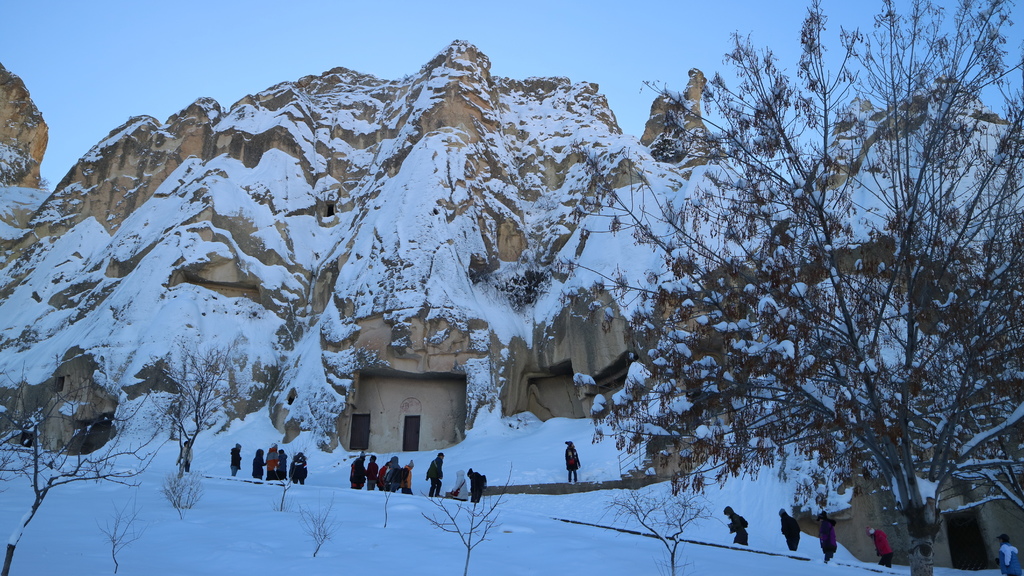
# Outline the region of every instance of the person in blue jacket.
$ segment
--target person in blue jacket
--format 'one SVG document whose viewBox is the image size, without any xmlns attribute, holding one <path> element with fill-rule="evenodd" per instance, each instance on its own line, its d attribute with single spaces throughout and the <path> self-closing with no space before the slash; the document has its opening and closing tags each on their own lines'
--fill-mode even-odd
<svg viewBox="0 0 1024 576">
<path fill-rule="evenodd" d="M 1018 556 L 1018 549 L 1010 544 L 1008 535 L 1004 533 L 999 535 L 996 539 L 1000 541 L 999 554 L 997 559 L 999 566 L 1000 574 L 1016 576 L 1022 576 L 1022 568 Z"/>
</svg>

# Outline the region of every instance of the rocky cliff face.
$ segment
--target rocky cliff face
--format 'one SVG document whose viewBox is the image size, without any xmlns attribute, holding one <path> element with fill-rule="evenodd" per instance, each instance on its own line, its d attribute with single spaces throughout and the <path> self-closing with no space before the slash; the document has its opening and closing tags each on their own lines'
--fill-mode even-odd
<svg viewBox="0 0 1024 576">
<path fill-rule="evenodd" d="M 48 141 L 48 128 L 42 116 L 31 99 L 29 92 L 20 78 L 0 65 L 0 186 L 35 188 L 40 187 L 40 175 L 39 168 Z"/>
<path fill-rule="evenodd" d="M 234 377 L 248 400 L 237 406 L 237 417 L 269 405 L 270 418 L 289 438 L 306 431 L 328 446 L 347 441 L 347 418 L 362 374 L 457 378 L 465 382 L 469 425 L 480 407 L 499 407 L 508 414 L 534 404 L 556 416 L 621 381 L 628 352 L 625 320 L 601 288 L 601 274 L 650 259 L 627 240 L 592 236 L 591 229 L 608 229 L 588 216 L 594 185 L 584 169 L 584 153 L 609 156 L 627 149 L 652 177 L 678 180 L 631 136 L 623 136 L 596 85 L 559 78 L 506 79 L 490 75 L 490 61 L 471 44 L 455 42 L 416 73 L 399 80 L 384 80 L 341 68 L 272 87 L 227 107 L 201 98 L 164 122 L 150 117 L 133 118 L 95 145 L 33 214 L 4 238 L 7 257 L 0 280 L 0 371 L 22 373 L 29 384 L 51 380 L 66 363 L 88 355 L 96 386 L 108 391 L 143 387 L 155 361 L 173 354 L 181 341 L 233 344 L 239 353 Z M 583 262 L 591 272 L 568 275 L 559 272 L 561 261 Z M 594 383 L 574 388 L 572 375 L 593 375 Z M 636 169 L 624 166 L 615 174 L 622 186 Z M 554 401 L 563 388 L 577 399 Z"/>
</svg>

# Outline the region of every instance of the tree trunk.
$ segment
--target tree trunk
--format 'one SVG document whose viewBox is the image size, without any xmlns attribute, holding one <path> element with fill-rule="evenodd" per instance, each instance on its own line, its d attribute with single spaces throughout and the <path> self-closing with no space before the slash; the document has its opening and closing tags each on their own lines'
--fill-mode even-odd
<svg viewBox="0 0 1024 576">
<path fill-rule="evenodd" d="M 467 547 L 467 551 L 464 568 L 464 572 L 463 576 L 468 576 L 468 570 L 470 561 L 471 549 L 472 548 Z"/>
<path fill-rule="evenodd" d="M 10 571 L 10 567 L 12 563 L 13 557 L 15 550 L 15 545 L 9 543 L 7 546 L 5 559 L 3 567 L 2 572 L 0 572 L 0 576 L 9 576 Z"/>
<path fill-rule="evenodd" d="M 933 576 L 934 562 L 934 539 L 940 528 L 940 522 L 934 500 L 929 498 L 925 504 L 906 508 L 904 513 L 907 519 L 907 528 L 910 539 L 910 549 L 908 553 L 911 571 L 911 576 Z"/>
</svg>

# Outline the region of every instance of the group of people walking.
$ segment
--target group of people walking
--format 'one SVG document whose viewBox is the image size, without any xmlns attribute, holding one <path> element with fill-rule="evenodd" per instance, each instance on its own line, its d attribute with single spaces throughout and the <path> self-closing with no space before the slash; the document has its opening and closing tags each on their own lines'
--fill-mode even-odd
<svg viewBox="0 0 1024 576">
<path fill-rule="evenodd" d="M 278 481 L 290 481 L 296 484 L 303 484 L 308 474 L 306 457 L 303 452 L 298 452 L 290 462 L 290 468 L 288 456 L 284 450 L 278 448 L 276 443 L 271 445 L 265 456 L 264 449 L 258 449 L 252 461 L 252 477 L 257 480 Z M 236 444 L 230 454 L 230 463 L 231 475 L 235 476 L 241 467 L 242 457 L 240 444 Z M 264 467 L 266 472 L 264 477 Z"/>
<path fill-rule="evenodd" d="M 382 465 L 378 464 L 376 455 L 370 455 L 368 463 L 366 454 L 360 453 L 350 466 L 350 485 L 352 489 L 362 490 L 364 486 L 370 491 L 377 490 L 407 494 L 413 494 L 412 488 L 414 461 L 410 460 L 404 467 L 400 464 L 398 456 L 393 456 Z M 486 484 L 486 476 L 469 469 L 468 474 L 460 469 L 456 474 L 456 480 L 452 489 L 443 496 L 463 500 L 469 499 L 474 503 L 478 503 Z M 428 467 L 425 478 L 430 483 L 428 497 L 442 497 L 442 481 L 444 477 L 444 453 L 438 453 Z M 470 485 L 468 490 L 466 486 L 467 477 Z"/>
<path fill-rule="evenodd" d="M 819 543 L 824 555 L 824 562 L 828 563 L 833 557 L 838 547 L 835 529 L 836 521 L 828 516 L 826 512 L 822 510 L 816 518 L 819 524 Z M 893 552 L 885 532 L 869 526 L 865 528 L 867 534 L 872 540 L 877 554 L 880 558 L 879 565 L 891 567 Z M 796 551 L 798 547 L 801 533 L 799 523 L 784 509 L 780 509 L 781 532 L 785 539 L 789 550 Z M 728 527 L 731 533 L 735 534 L 733 542 L 740 545 L 748 545 L 747 521 L 730 507 L 724 508 L 724 513 L 729 519 Z"/>
</svg>

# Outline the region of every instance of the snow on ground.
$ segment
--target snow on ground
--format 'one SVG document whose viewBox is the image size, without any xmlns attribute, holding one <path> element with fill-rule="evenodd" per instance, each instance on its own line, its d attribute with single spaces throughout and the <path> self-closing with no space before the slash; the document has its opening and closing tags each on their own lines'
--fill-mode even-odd
<svg viewBox="0 0 1024 576">
<path fill-rule="evenodd" d="M 457 535 L 434 529 L 423 515 L 437 515 L 437 505 L 426 497 L 425 471 L 436 452 L 401 453 L 400 462 L 415 461 L 413 496 L 348 489 L 349 452 L 324 453 L 303 444 L 302 437 L 284 447 L 290 458 L 301 450 L 310 458 L 307 485 L 291 487 L 286 493 L 287 511 L 275 511 L 284 490 L 278 485 L 249 483 L 249 463 L 256 449 L 281 440 L 264 413 L 256 413 L 217 435 L 204 435 L 197 443 L 193 471 L 207 475 L 203 499 L 181 519 L 159 492 L 165 475 L 174 471 L 177 444 L 167 443 L 136 489 L 109 483 L 83 483 L 54 489 L 25 533 L 14 557 L 12 575 L 112 574 L 110 548 L 99 528 L 113 520 L 114 510 L 135 499 L 144 536 L 118 554 L 120 576 L 268 574 L 310 576 L 375 572 L 388 566 L 418 576 L 461 574 L 466 552 Z M 607 509 L 618 490 L 605 490 L 567 495 L 509 495 L 500 509 L 500 527 L 471 553 L 470 574 L 508 575 L 575 574 L 599 575 L 658 574 L 665 557 L 662 545 L 654 539 L 554 519 L 559 518 L 634 529 Z M 685 576 L 759 575 L 770 576 L 867 575 L 867 567 L 886 574 L 909 574 L 909 568 L 878 569 L 874 564 L 860 563 L 841 547 L 832 565 L 823 566 L 816 538 L 805 534 L 795 555 L 806 561 L 751 552 L 788 553 L 778 527 L 778 509 L 790 503 L 792 490 L 769 473 L 756 481 L 740 480 L 706 494 L 712 518 L 694 527 L 685 538 L 726 546 L 732 542 L 720 510 L 729 504 L 750 521 L 750 552 L 687 544 L 682 549 Z M 528 414 L 510 418 L 482 414 L 464 442 L 445 451 L 445 491 L 459 469 L 475 468 L 487 475 L 490 485 L 501 485 L 511 469 L 511 484 L 564 482 L 564 440 L 573 440 L 580 452 L 582 482 L 618 478 L 618 454 L 611 439 L 592 445 L 593 428 L 589 421 L 557 419 L 541 422 Z M 320 509 L 332 501 L 339 530 L 314 559 L 314 544 L 301 528 L 299 508 Z M 29 504 L 30 490 L 22 478 L 0 484 L 0 533 L 9 534 Z M 227 454 L 237 441 L 243 446 L 243 469 L 236 479 L 230 479 Z M 938 576 L 960 574 L 953 569 L 935 569 Z M 663 482 L 644 490 L 668 490 Z M 996 574 L 992 569 L 973 574 Z"/>
</svg>

